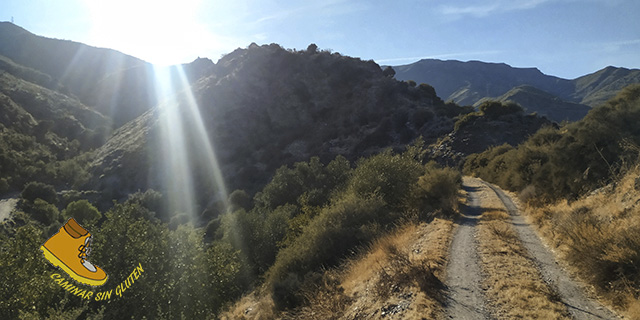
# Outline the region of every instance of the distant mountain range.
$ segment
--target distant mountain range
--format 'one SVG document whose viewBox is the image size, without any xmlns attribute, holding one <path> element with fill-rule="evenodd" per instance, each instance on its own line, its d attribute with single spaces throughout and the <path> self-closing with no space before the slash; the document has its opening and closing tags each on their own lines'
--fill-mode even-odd
<svg viewBox="0 0 640 320">
<path fill-rule="evenodd" d="M 611 67 L 571 80 L 543 74 L 536 68 L 515 68 L 503 63 L 489 63 L 477 61 L 464 62 L 453 60 L 424 59 L 411 64 L 392 67 L 396 72 L 395 77 L 400 80 L 412 80 L 418 83 L 428 83 L 436 89 L 437 94 L 447 101 L 451 100 L 460 105 L 476 105 L 481 99 L 492 98 L 504 101 L 509 100 L 519 103 L 530 112 L 537 112 L 556 121 L 581 119 L 590 108 L 601 104 L 611 98 L 621 89 L 630 84 L 640 82 L 640 70 Z"/>
</svg>

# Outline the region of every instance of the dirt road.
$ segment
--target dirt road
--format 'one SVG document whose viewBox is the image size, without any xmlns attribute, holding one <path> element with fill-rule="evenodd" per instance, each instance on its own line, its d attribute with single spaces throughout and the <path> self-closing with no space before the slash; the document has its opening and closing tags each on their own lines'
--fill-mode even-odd
<svg viewBox="0 0 640 320">
<path fill-rule="evenodd" d="M 467 206 L 463 209 L 463 213 L 451 244 L 449 259 L 446 272 L 447 276 L 446 282 L 449 290 L 449 296 L 446 313 L 450 319 L 486 319 L 490 318 L 485 306 L 485 298 L 481 286 L 482 277 L 479 264 L 478 249 L 476 238 L 476 225 L 482 213 L 479 197 L 480 188 L 466 184 L 462 187 L 467 193 Z"/>
<path fill-rule="evenodd" d="M 510 197 L 498 187 L 482 181 L 483 184 L 492 189 L 504 204 L 511 217 L 513 225 L 520 239 L 539 269 L 547 283 L 554 288 L 574 319 L 619 319 L 611 311 L 604 307 L 596 301 L 589 298 L 585 295 L 586 291 L 584 285 L 572 279 L 566 270 L 564 270 L 556 260 L 553 254 L 542 242 L 531 226 L 527 223 Z"/>
<path fill-rule="evenodd" d="M 538 269 L 544 281 L 551 288 L 557 293 L 561 301 L 573 319 L 618 319 L 618 317 L 608 309 L 586 296 L 584 286 L 570 277 L 566 271 L 557 262 L 552 252 L 544 245 L 531 226 L 527 223 L 510 197 L 500 189 L 479 179 L 464 177 L 463 182 L 463 187 L 467 194 L 467 203 L 454 236 L 450 250 L 446 281 L 449 297 L 446 309 L 446 318 L 453 319 L 489 319 L 494 317 L 495 313 L 490 310 L 489 303 L 482 288 L 483 282 L 483 271 L 479 263 L 478 240 L 476 236 L 478 223 L 483 212 L 491 208 L 484 208 L 484 199 L 490 196 L 495 197 L 493 193 L 499 197 L 511 218 L 511 223 L 529 256 Z"/>
</svg>

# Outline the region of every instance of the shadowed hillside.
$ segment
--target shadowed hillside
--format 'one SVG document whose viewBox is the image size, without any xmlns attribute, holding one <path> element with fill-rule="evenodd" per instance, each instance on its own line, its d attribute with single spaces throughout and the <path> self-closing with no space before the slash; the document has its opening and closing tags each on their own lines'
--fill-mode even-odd
<svg viewBox="0 0 640 320">
<path fill-rule="evenodd" d="M 71 41 L 45 38 L 31 33 L 9 22 L 0 22 L 0 55 L 4 56 L 16 63 L 34 71 L 24 75 L 33 81 L 50 89 L 59 90 L 64 93 L 75 95 L 82 103 L 111 118 L 116 128 L 138 116 L 158 103 L 157 86 L 154 78 L 156 71 L 152 65 L 141 60 L 111 49 L 98 48 Z M 197 79 L 214 64 L 208 59 L 195 60 L 193 65 L 184 65 L 185 73 L 189 82 Z"/>
<path fill-rule="evenodd" d="M 384 74 L 381 68 L 374 62 L 313 50 L 295 52 L 286 50 L 275 44 L 260 46 L 254 44 L 245 49 L 239 49 L 220 59 L 210 75 L 204 77 L 192 87 L 193 98 L 216 154 L 230 189 L 240 188 L 254 191 L 269 178 L 278 167 L 318 155 L 324 164 L 341 154 L 351 160 L 382 151 L 386 148 L 399 148 L 421 136 L 428 142 L 434 142 L 439 136 L 452 130 L 455 118 L 463 109 L 453 104 L 445 104 L 428 85 L 412 87 Z M 158 186 L 147 178 L 157 176 L 160 156 L 141 156 L 143 151 L 159 152 L 166 143 L 161 136 L 161 120 L 166 111 L 161 105 L 120 129 L 106 145 L 99 150 L 92 169 L 96 177 L 101 176 L 99 187 L 105 189 L 116 188 L 122 192 Z M 185 93 L 177 97 L 176 105 L 188 137 L 198 135 L 192 131 L 198 120 L 189 115 L 189 94 Z M 150 172 L 131 171 L 138 167 L 139 161 L 149 161 L 145 167 L 151 168 Z M 203 166 L 193 162 L 192 168 Z M 120 163 L 133 163 L 125 167 Z M 198 148 L 192 144 L 186 148 Z"/>
</svg>

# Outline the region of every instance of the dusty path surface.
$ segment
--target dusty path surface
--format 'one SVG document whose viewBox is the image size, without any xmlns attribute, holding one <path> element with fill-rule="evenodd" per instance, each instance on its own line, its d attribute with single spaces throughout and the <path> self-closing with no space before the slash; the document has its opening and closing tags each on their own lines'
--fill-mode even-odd
<svg viewBox="0 0 640 320">
<path fill-rule="evenodd" d="M 481 185 L 466 178 L 463 187 L 467 194 L 467 206 L 463 210 L 461 219 L 453 237 L 449 255 L 449 260 L 446 272 L 447 276 L 445 282 L 448 287 L 448 298 L 446 310 L 446 317 L 450 319 L 491 319 L 490 315 L 486 308 L 484 293 L 481 287 L 482 278 L 479 264 L 478 247 L 476 239 L 476 226 L 482 212 L 480 205 L 480 199 Z"/>
<path fill-rule="evenodd" d="M 544 278 L 545 282 L 557 291 L 562 301 L 574 319 L 619 319 L 616 315 L 596 301 L 588 298 L 585 294 L 586 291 L 584 286 L 573 280 L 568 274 L 557 262 L 553 254 L 542 242 L 531 226 L 526 222 L 524 218 L 519 212 L 517 207 L 508 195 L 504 193 L 501 189 L 483 181 L 479 180 L 487 187 L 493 190 L 504 204 L 512 220 L 512 223 L 520 239 L 534 261 Z"/>
<path fill-rule="evenodd" d="M 6 198 L 4 199 L 0 199 L 0 222 L 4 221 L 5 219 L 9 218 L 10 214 L 15 208 L 17 204 L 18 200 L 17 198 Z"/>
</svg>

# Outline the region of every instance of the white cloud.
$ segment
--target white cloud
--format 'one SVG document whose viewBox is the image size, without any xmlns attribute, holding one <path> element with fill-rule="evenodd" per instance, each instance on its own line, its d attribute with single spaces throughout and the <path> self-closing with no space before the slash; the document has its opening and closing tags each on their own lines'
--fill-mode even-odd
<svg viewBox="0 0 640 320">
<path fill-rule="evenodd" d="M 479 5 L 464 5 L 460 6 L 450 5 L 444 5 L 439 7 L 440 12 L 446 15 L 462 16 L 467 15 L 482 17 L 490 15 L 490 14 L 533 9 L 545 3 L 552 1 L 553 0 L 495 0 Z"/>
<path fill-rule="evenodd" d="M 345 0 L 333 0 L 331 1 L 320 1 L 284 10 L 278 11 L 277 13 L 264 15 L 256 19 L 253 23 L 258 25 L 268 22 L 276 22 L 289 19 L 295 17 L 304 17 L 310 21 L 314 19 L 314 18 L 349 14 L 365 10 L 369 7 L 364 3 Z"/>
</svg>

